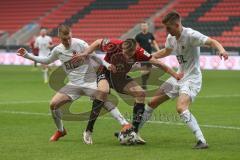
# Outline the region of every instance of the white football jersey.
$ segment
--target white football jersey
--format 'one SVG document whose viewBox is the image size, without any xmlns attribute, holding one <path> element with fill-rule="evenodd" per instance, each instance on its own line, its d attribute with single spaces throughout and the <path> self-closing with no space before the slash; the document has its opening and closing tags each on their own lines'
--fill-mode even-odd
<svg viewBox="0 0 240 160">
<path fill-rule="evenodd" d="M 77 53 L 83 52 L 86 48 L 87 50 L 88 44 L 84 41 L 79 39 L 73 38 L 72 37 L 71 44 L 71 45 L 69 49 L 65 49 L 64 45 L 60 44 L 53 49 L 51 53 L 52 60 L 55 59 L 59 59 L 62 63 L 62 65 L 64 69 L 68 76 L 69 82 L 72 85 L 85 86 L 89 83 L 96 82 L 96 72 L 94 68 L 94 60 L 92 60 L 91 56 L 82 61 L 75 64 L 71 63 L 72 56 Z"/>
<path fill-rule="evenodd" d="M 39 48 L 39 56 L 48 56 L 48 55 L 50 52 L 49 46 L 51 42 L 52 44 L 52 38 L 46 35 L 47 36 L 41 37 L 43 36 L 38 36 L 35 41 L 35 47 Z"/>
<path fill-rule="evenodd" d="M 176 53 L 176 56 L 179 63 L 179 67 L 178 72 L 183 72 L 184 74 L 184 78 L 182 79 L 183 81 L 190 78 L 193 78 L 201 80 L 202 78 L 202 74 L 201 74 L 199 58 L 200 56 L 200 46 L 204 45 L 208 38 L 208 37 L 195 30 L 188 28 L 183 27 L 183 30 L 179 39 L 177 41 L 175 36 L 168 35 L 165 45 L 165 48 L 168 48 L 173 49 L 173 52 Z"/>
</svg>

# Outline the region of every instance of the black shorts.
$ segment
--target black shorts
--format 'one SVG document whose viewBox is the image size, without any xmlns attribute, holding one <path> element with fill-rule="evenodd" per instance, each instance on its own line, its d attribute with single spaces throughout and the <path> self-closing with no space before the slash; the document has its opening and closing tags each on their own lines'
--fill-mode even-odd
<svg viewBox="0 0 240 160">
<path fill-rule="evenodd" d="M 105 79 L 108 81 L 110 88 L 114 89 L 115 90 L 119 93 L 126 94 L 123 90 L 126 85 L 130 82 L 134 80 L 129 76 L 127 75 L 122 76 L 118 75 L 117 75 L 110 73 L 110 71 L 105 68 L 102 68 L 98 70 L 97 75 L 97 83 L 102 80 Z"/>
</svg>

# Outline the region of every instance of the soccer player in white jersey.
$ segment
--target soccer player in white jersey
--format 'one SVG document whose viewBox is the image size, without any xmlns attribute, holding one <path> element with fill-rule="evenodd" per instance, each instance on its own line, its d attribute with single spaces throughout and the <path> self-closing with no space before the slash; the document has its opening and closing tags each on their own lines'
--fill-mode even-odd
<svg viewBox="0 0 240 160">
<path fill-rule="evenodd" d="M 34 46 L 35 47 L 39 49 L 39 56 L 42 57 L 47 57 L 50 52 L 50 48 L 54 47 L 53 46 L 52 39 L 51 37 L 47 35 L 47 30 L 45 29 L 41 29 L 40 31 L 40 35 L 36 38 Z M 42 65 L 43 71 L 44 83 L 47 83 L 48 81 L 48 66 L 46 65 Z"/>
<path fill-rule="evenodd" d="M 169 99 L 177 97 L 176 109 L 179 114 L 181 118 L 188 126 L 192 131 L 196 137 L 197 143 L 193 148 L 200 149 L 208 148 L 208 145 L 198 124 L 196 119 L 193 115 L 189 110 L 190 105 L 194 100 L 201 88 L 202 80 L 202 76 L 200 68 L 199 60 L 200 52 L 200 46 L 208 46 L 217 49 L 221 58 L 228 59 L 228 54 L 223 47 L 219 42 L 211 38 L 204 35 L 197 31 L 190 28 L 186 28 L 182 26 L 181 21 L 180 15 L 176 12 L 170 12 L 163 18 L 162 22 L 168 33 L 167 39 L 165 44 L 165 48 L 155 53 L 154 56 L 156 58 L 162 58 L 169 55 L 173 52 L 175 53 L 179 63 L 179 67 L 178 72 L 184 72 L 184 77 L 178 81 L 172 77 L 167 80 L 154 95 L 148 104 L 145 110 L 143 117 L 142 125 L 151 117 L 153 110 L 161 104 Z"/>
<path fill-rule="evenodd" d="M 95 60 L 103 65 L 105 64 L 100 59 L 95 56 L 91 56 L 82 61 L 75 63 L 71 63 L 72 56 L 77 53 L 83 52 L 88 46 L 86 42 L 80 39 L 72 38 L 72 34 L 70 28 L 67 26 L 63 25 L 59 27 L 59 36 L 61 43 L 52 50 L 50 55 L 46 57 L 39 57 L 28 53 L 24 48 L 20 48 L 17 52 L 18 55 L 28 59 L 33 60 L 39 63 L 48 64 L 53 62 L 58 59 L 62 62 L 62 66 L 64 70 L 67 74 L 69 81 L 67 85 L 62 88 L 55 94 L 50 103 L 50 107 L 52 116 L 55 123 L 57 127 L 57 130 L 50 139 L 50 141 L 57 141 L 61 137 L 66 136 L 66 131 L 61 120 L 61 112 L 60 107 L 69 102 L 71 102 L 77 99 L 82 95 L 94 97 L 97 89 L 96 72 L 92 63 L 91 60 Z M 119 121 L 123 128 L 129 128 L 132 126 L 124 118 L 116 107 L 110 102 L 106 101 L 104 105 L 105 107 L 115 119 Z M 84 133 L 84 139 L 83 139 L 86 144 L 92 144 L 92 138 L 90 133 Z M 96 98 L 93 102 L 93 110 L 94 112 L 97 106 L 94 106 L 98 100 Z M 96 119 L 90 119 L 95 122 Z"/>
</svg>

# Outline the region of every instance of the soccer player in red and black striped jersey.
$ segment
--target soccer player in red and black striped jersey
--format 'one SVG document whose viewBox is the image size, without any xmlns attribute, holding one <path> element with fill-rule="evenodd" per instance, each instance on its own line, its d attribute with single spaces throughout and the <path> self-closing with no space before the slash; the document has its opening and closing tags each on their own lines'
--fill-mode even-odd
<svg viewBox="0 0 240 160">
<path fill-rule="evenodd" d="M 135 99 L 135 103 L 133 109 L 133 120 L 132 124 L 136 133 L 138 132 L 138 128 L 141 121 L 141 118 L 145 108 L 145 95 L 144 91 L 140 85 L 136 82 L 129 76 L 127 74 L 131 69 L 133 64 L 136 62 L 140 62 L 147 61 L 156 66 L 162 69 L 167 73 L 168 73 L 178 80 L 184 76 L 180 73 L 178 74 L 168 67 L 153 57 L 147 52 L 143 48 L 139 47 L 134 39 L 128 39 L 124 41 L 116 39 L 110 39 L 106 38 L 104 39 L 99 39 L 92 43 L 87 50 L 80 54 L 76 54 L 72 60 L 77 61 L 82 59 L 96 50 L 100 50 L 106 53 L 104 60 L 105 65 L 100 67 L 98 71 L 97 84 L 98 82 L 98 91 L 100 91 L 96 98 L 99 100 L 99 104 L 96 104 L 96 106 L 101 107 L 102 102 L 100 101 L 105 101 L 110 90 L 111 87 L 118 92 L 124 94 L 130 95 Z M 146 142 L 138 135 L 137 142 L 143 144 Z M 92 130 L 93 126 L 89 120 L 89 122 L 86 131 Z M 91 114 L 89 119 L 93 120 L 96 119 L 93 114 L 98 115 L 94 111 L 92 116 Z"/>
</svg>

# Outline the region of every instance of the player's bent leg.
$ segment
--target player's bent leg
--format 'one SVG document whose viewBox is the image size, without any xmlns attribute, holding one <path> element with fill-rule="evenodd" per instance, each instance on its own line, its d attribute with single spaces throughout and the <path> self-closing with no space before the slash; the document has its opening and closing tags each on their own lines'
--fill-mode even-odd
<svg viewBox="0 0 240 160">
<path fill-rule="evenodd" d="M 138 103 L 144 103 L 145 101 L 145 92 L 140 85 L 136 82 L 132 80 L 133 81 L 128 82 L 125 86 L 123 90 L 123 91 L 129 95 L 133 96 L 135 98 L 135 102 Z"/>
<path fill-rule="evenodd" d="M 104 106 L 104 102 L 107 98 L 107 94 L 109 93 L 109 85 L 106 79 L 103 79 L 98 82 L 98 86 L 97 90 L 95 94 L 95 99 L 94 99 L 92 104 L 92 108 L 88 122 L 86 129 L 83 134 L 83 140 L 85 144 L 91 144 L 93 143 L 92 138 L 92 134 L 94 125 L 100 113 L 103 106 Z"/>
<path fill-rule="evenodd" d="M 138 85 L 135 81 L 131 81 L 127 83 L 123 90 L 129 95 L 133 96 L 135 99 L 135 103 L 133 109 L 133 121 L 132 123 L 134 127 L 135 132 L 137 133 L 138 131 L 138 127 L 141 121 L 142 115 L 144 111 L 145 103 L 144 104 L 145 98 L 145 91 L 140 87 L 142 86 Z"/>
<path fill-rule="evenodd" d="M 191 129 L 195 136 L 198 142 L 197 143 L 194 147 L 196 149 L 203 149 L 208 148 L 208 144 L 207 144 L 202 132 L 195 117 L 193 115 L 188 109 L 188 108 L 191 103 L 191 97 L 189 95 L 182 93 L 181 92 L 177 101 L 177 111 L 179 114 L 181 118 L 188 126 Z"/>
<path fill-rule="evenodd" d="M 61 106 L 67 103 L 72 101 L 71 97 L 70 97 L 67 95 L 66 94 L 57 92 L 53 97 L 50 102 L 50 107 L 52 110 L 57 109 Z"/>
<path fill-rule="evenodd" d="M 170 99 L 160 88 L 154 95 L 148 104 L 146 105 L 145 110 L 143 114 L 142 120 L 139 126 L 139 128 L 142 128 L 145 123 L 150 119 L 154 110 L 155 109 L 161 104 L 166 101 Z"/>
<path fill-rule="evenodd" d="M 134 97 L 136 103 L 144 103 L 145 101 L 145 96 L 146 96 L 145 92 L 141 86 L 136 82 L 132 80 L 133 81 L 128 82 L 124 87 L 123 89 L 124 93 L 125 93 L 133 97 Z"/>
<path fill-rule="evenodd" d="M 119 131 L 114 133 L 114 137 L 115 135 L 119 140 L 120 133 L 131 134 L 133 131 L 134 133 L 132 124 L 127 121 L 120 112 L 116 106 L 113 102 L 109 100 L 109 97 L 108 99 L 105 103 L 104 106 L 106 110 L 110 113 L 112 117 L 118 121 L 122 127 L 120 131 L 119 133 Z"/>
<path fill-rule="evenodd" d="M 188 95 L 184 93 L 180 93 L 179 98 L 178 96 L 177 102 L 176 109 L 179 114 L 180 114 L 189 108 L 187 107 L 190 106 L 191 102 L 191 97 Z"/>
<path fill-rule="evenodd" d="M 153 109 L 157 108 L 159 105 L 170 99 L 170 97 L 161 89 L 159 89 L 154 95 L 151 99 L 149 103 L 148 104 L 149 107 Z"/>
<path fill-rule="evenodd" d="M 56 141 L 61 137 L 65 136 L 67 134 L 62 122 L 61 118 L 62 114 L 60 109 L 59 107 L 67 103 L 72 101 L 72 100 L 68 95 L 61 93 L 56 93 L 54 97 L 52 99 L 50 103 L 50 108 L 53 119 L 55 124 L 57 128 L 57 131 L 51 136 L 50 141 Z"/>
<path fill-rule="evenodd" d="M 132 122 L 134 129 L 135 132 L 138 133 L 139 124 L 140 124 L 142 118 L 143 112 L 144 114 L 145 102 L 144 104 L 145 98 L 145 92 L 140 85 L 138 85 L 135 81 L 131 81 L 127 83 L 123 90 L 123 91 L 129 95 L 133 96 L 135 99 L 135 103 L 133 109 L 133 120 Z M 144 144 L 147 142 L 141 138 L 139 134 L 137 136 L 137 144 Z"/>
<path fill-rule="evenodd" d="M 107 99 L 107 97 L 109 93 L 110 89 L 108 81 L 105 79 L 103 79 L 98 82 L 98 87 L 95 95 L 96 99 L 103 101 L 106 101 Z"/>
<path fill-rule="evenodd" d="M 104 105 L 106 110 L 109 111 L 109 112 L 113 118 L 117 120 L 120 124 L 123 127 L 121 128 L 120 132 L 114 132 L 116 133 L 113 134 L 118 138 L 119 138 L 119 135 L 121 131 L 122 132 L 125 133 L 132 131 L 133 131 L 133 127 L 131 123 L 128 122 L 120 112 L 118 109 L 111 101 L 107 100 Z"/>
<path fill-rule="evenodd" d="M 122 127 L 129 125 L 129 123 L 123 116 L 120 112 L 118 108 L 109 100 L 107 100 L 104 105 L 104 107 L 111 115 L 111 116 L 119 122 L 121 126 L 124 126 Z"/>
</svg>

